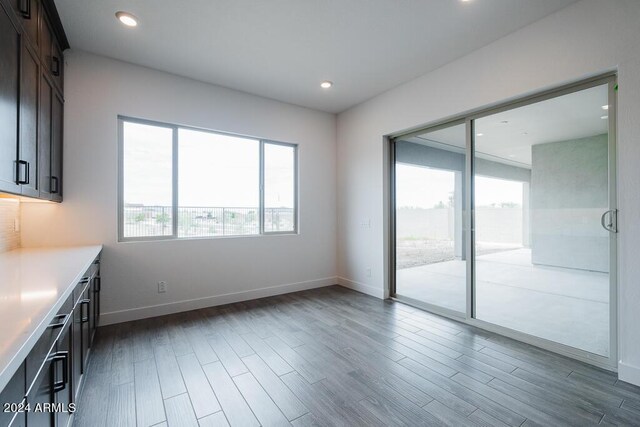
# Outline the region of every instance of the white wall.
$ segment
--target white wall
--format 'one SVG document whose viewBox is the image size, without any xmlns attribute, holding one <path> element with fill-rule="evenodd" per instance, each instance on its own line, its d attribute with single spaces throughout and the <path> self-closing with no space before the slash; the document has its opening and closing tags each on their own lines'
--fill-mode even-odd
<svg viewBox="0 0 640 427">
<path fill-rule="evenodd" d="M 338 122 L 338 270 L 341 283 L 380 296 L 384 295 L 388 278 L 387 235 L 388 220 L 386 212 L 387 189 L 386 148 L 383 135 L 438 121 L 453 115 L 611 70 L 619 72 L 618 164 L 618 188 L 620 213 L 619 258 L 619 302 L 620 376 L 624 380 L 640 384 L 640 315 L 637 308 L 640 303 L 640 265 L 637 261 L 637 243 L 640 239 L 640 196 L 636 186 L 640 179 L 640 140 L 640 48 L 640 2 L 636 0 L 583 0 L 439 69 L 389 91 L 339 115 Z M 373 269 L 369 278 L 366 272 L 368 267 Z"/>
<path fill-rule="evenodd" d="M 107 322 L 118 321 L 336 283 L 336 179 L 335 116 L 266 99 L 82 52 L 72 51 L 66 53 L 67 66 L 65 76 L 64 202 L 60 204 L 23 204 L 22 221 L 22 246 L 73 245 L 103 243 L 103 319 Z M 299 144 L 300 196 L 300 235 L 125 243 L 117 243 L 117 114 L 232 132 Z M 169 287 L 167 294 L 157 294 L 158 280 L 167 280 Z M 148 309 L 139 308 L 169 304 Z"/>
</svg>

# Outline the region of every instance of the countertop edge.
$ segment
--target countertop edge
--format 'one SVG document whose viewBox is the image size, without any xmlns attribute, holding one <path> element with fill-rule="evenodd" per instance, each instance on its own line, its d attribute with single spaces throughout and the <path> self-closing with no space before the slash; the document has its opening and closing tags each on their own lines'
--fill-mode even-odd
<svg viewBox="0 0 640 427">
<path fill-rule="evenodd" d="M 85 248 L 93 248 L 93 255 L 87 261 L 82 269 L 77 273 L 72 282 L 68 284 L 65 290 L 58 299 L 52 306 L 43 319 L 34 330 L 33 332 L 8 363 L 4 369 L 0 373 L 0 393 L 4 389 L 36 343 L 66 300 L 72 292 L 86 270 L 89 269 L 94 260 L 103 249 L 103 245 L 90 245 Z"/>
</svg>

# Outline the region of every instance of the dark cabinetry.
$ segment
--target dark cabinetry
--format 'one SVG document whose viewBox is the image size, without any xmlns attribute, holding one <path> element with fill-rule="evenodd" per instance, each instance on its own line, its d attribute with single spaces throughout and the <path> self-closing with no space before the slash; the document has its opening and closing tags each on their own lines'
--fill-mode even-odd
<svg viewBox="0 0 640 427">
<path fill-rule="evenodd" d="M 21 179 L 20 175 L 27 166 L 18 165 L 18 109 L 20 73 L 20 34 L 9 16 L 1 6 L 0 9 L 0 59 L 0 77 L 0 117 L 0 190 L 19 194 L 21 190 L 19 182 Z"/>
<path fill-rule="evenodd" d="M 13 10 L 24 28 L 25 35 L 29 38 L 32 45 L 38 46 L 38 33 L 39 20 L 41 12 L 40 1 L 38 0 L 11 0 L 10 2 Z"/>
<path fill-rule="evenodd" d="M 52 0 L 0 0 L 0 108 L 0 191 L 62 202 L 62 175 L 63 83 L 64 62 L 63 51 L 68 45 Z"/>
<path fill-rule="evenodd" d="M 99 255 L 61 307 L 18 370 L 0 394 L 0 402 L 3 406 L 7 403 L 14 405 L 9 412 L 0 412 L 0 426 L 57 427 L 68 427 L 73 419 L 73 414 L 86 369 L 88 356 L 99 317 L 100 275 Z"/>
</svg>

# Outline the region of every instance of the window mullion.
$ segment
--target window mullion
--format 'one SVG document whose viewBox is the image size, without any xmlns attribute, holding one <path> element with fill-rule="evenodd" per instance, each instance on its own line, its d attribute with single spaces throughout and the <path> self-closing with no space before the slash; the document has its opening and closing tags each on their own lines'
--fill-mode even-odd
<svg viewBox="0 0 640 427">
<path fill-rule="evenodd" d="M 178 236 L 178 167 L 178 127 L 173 127 L 172 156 L 172 236 L 176 239 Z"/>
<path fill-rule="evenodd" d="M 265 193 L 264 184 L 265 172 L 264 145 L 264 141 L 260 140 L 259 165 L 259 233 L 260 235 L 264 234 L 265 208 L 265 198 L 264 200 Z"/>
</svg>

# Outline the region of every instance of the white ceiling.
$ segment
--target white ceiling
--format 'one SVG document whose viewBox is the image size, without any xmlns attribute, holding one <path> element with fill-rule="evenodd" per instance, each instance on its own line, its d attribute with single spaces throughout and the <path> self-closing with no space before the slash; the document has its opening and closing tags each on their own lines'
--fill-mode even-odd
<svg viewBox="0 0 640 427">
<path fill-rule="evenodd" d="M 55 0 L 71 47 L 263 96 L 334 113 L 342 111 L 404 82 L 428 72 L 546 16 L 577 0 L 419 0 L 140 0 Z M 139 18 L 139 27 L 132 29 L 122 26 L 113 15 L 120 10 L 131 12 Z M 336 84 L 328 92 L 318 87 L 321 80 L 332 80 Z"/>
<path fill-rule="evenodd" d="M 504 163 L 519 165 L 525 167 L 531 167 L 532 145 L 577 139 L 608 133 L 608 120 L 601 118 L 609 115 L 602 107 L 608 104 L 608 85 L 602 85 L 591 88 L 480 118 L 475 121 L 475 147 L 477 156 Z M 457 152 L 463 152 L 466 145 L 465 126 L 462 124 L 427 133 L 407 140 L 409 141 Z"/>
</svg>

